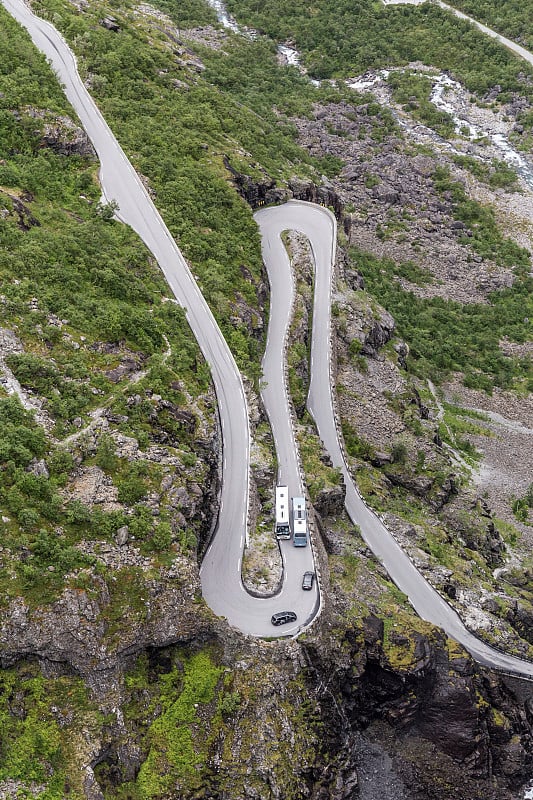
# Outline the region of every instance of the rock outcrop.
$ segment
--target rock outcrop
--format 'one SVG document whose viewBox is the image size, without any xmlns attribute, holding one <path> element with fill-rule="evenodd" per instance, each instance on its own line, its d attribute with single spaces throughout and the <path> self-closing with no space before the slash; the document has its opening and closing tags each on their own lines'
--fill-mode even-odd
<svg viewBox="0 0 533 800">
<path fill-rule="evenodd" d="M 35 119 L 42 120 L 41 141 L 41 146 L 48 147 L 58 154 L 67 156 L 76 155 L 93 160 L 97 159 L 96 154 L 93 146 L 85 130 L 74 122 L 69 116 L 53 116 L 47 112 L 31 107 L 26 109 L 25 113 Z"/>
<path fill-rule="evenodd" d="M 85 728 L 86 746 L 92 748 L 92 790 L 84 796 L 116 795 L 127 782 L 133 782 L 159 740 L 145 734 L 156 719 L 163 743 L 173 730 L 191 731 L 191 746 L 201 751 L 202 792 L 188 773 L 177 773 L 173 784 L 180 797 L 268 800 L 273 796 L 314 797 L 321 800 L 352 800 L 370 747 L 382 757 L 373 761 L 373 780 L 401 787 L 402 800 L 515 800 L 515 790 L 528 778 L 533 750 L 531 687 L 477 668 L 468 656 L 437 631 L 407 632 L 371 614 L 362 621 L 350 621 L 340 597 L 323 613 L 320 621 L 302 642 L 264 643 L 244 640 L 191 599 L 198 594 L 197 574 L 182 559 L 166 577 L 174 584 L 147 580 L 142 590 L 143 610 L 126 609 L 122 619 L 110 621 L 106 614 L 112 590 L 101 579 L 90 592 L 68 589 L 56 603 L 35 613 L 22 603 L 15 604 L 0 628 L 1 665 L 6 669 L 25 659 L 38 659 L 47 676 L 80 674 L 91 689 L 95 704 L 107 710 L 104 727 Z M 184 677 L 170 684 L 171 673 L 184 676 L 184 660 L 201 653 L 225 677 L 216 683 L 216 704 L 200 695 L 189 721 L 180 718 L 166 733 L 169 707 L 169 686 L 173 686 L 175 702 L 179 702 Z M 278 749 L 291 743 L 290 771 L 285 769 Z M 73 712 L 55 708 L 67 726 Z M 159 767 L 164 775 L 167 756 L 163 748 Z M 133 725 L 129 713 L 140 706 Z M 11 701 L 12 714 L 17 713 L 16 698 Z M 257 738 L 257 719 L 261 719 L 261 736 Z M 21 696 L 24 715 L 28 699 Z M 175 769 L 171 756 L 168 769 Z"/>
<path fill-rule="evenodd" d="M 241 173 L 232 166 L 229 160 L 226 156 L 223 163 L 231 175 L 236 188 L 253 210 L 263 205 L 284 203 L 291 198 L 312 202 L 332 208 L 339 221 L 343 216 L 343 203 L 332 185 L 327 182 L 318 185 L 310 181 L 305 181 L 295 178 L 289 180 L 287 188 L 277 187 L 275 181 L 267 177 L 263 181 L 259 181 L 246 174 Z"/>
<path fill-rule="evenodd" d="M 314 503 L 315 510 L 323 517 L 338 517 L 343 513 L 344 509 L 346 490 L 344 480 L 340 485 L 327 488 L 319 491 Z"/>
<path fill-rule="evenodd" d="M 407 798 L 459 798 L 463 800 L 512 800 L 516 788 L 528 778 L 533 745 L 529 706 L 532 690 L 511 679 L 505 679 L 476 667 L 461 648 L 450 648 L 441 634 L 427 636 L 414 633 L 407 635 L 385 634 L 382 620 L 372 616 L 364 620 L 363 645 L 356 631 L 347 627 L 345 631 L 343 657 L 330 660 L 332 655 L 322 644 L 314 642 L 305 646 L 309 660 L 320 675 L 333 673 L 342 697 L 341 705 L 351 728 L 365 729 L 369 738 L 379 731 L 379 741 L 392 757 L 395 770 L 410 787 Z M 395 648 L 402 652 L 406 645 L 411 650 L 409 663 L 401 667 L 394 665 Z M 446 765 L 448 777 L 447 786 L 439 783 L 440 764 Z M 511 789 L 504 788 L 511 773 Z M 386 635 L 389 644 L 384 648 Z"/>
</svg>

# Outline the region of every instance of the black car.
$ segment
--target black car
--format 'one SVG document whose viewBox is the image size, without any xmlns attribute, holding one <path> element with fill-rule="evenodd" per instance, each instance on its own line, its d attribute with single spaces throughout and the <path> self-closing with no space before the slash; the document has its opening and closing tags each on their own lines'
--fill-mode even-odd
<svg viewBox="0 0 533 800">
<path fill-rule="evenodd" d="M 289 611 L 285 611 L 283 612 L 277 612 L 271 617 L 271 621 L 273 625 L 277 626 L 285 624 L 296 621 L 297 617 L 296 613 Z"/>
<path fill-rule="evenodd" d="M 311 571 L 306 571 L 303 576 L 302 585 L 302 589 L 307 590 L 311 590 L 313 586 L 315 575 L 315 573 Z"/>
</svg>

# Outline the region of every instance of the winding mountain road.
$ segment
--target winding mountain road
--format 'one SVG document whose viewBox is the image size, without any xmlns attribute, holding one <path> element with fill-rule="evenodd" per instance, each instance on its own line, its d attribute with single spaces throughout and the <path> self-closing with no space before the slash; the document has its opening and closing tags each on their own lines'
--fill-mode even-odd
<svg viewBox="0 0 533 800">
<path fill-rule="evenodd" d="M 298 632 L 313 619 L 320 602 L 317 585 L 309 592 L 302 592 L 301 585 L 303 571 L 314 568 L 311 548 L 294 548 L 291 542 L 283 542 L 284 576 L 281 591 L 274 597 L 263 599 L 250 596 L 242 586 L 241 567 L 247 528 L 250 438 L 247 403 L 241 377 L 229 348 L 179 249 L 144 186 L 81 80 L 74 55 L 55 27 L 37 16 L 20 0 L 1 0 L 7 11 L 27 29 L 34 43 L 49 59 L 64 88 L 65 93 L 93 144 L 100 162 L 100 182 L 106 200 L 118 202 L 117 218 L 133 228 L 156 258 L 175 297 L 185 310 L 188 321 L 210 368 L 217 397 L 223 445 L 222 484 L 216 533 L 202 563 L 201 578 L 203 596 L 214 612 L 245 633 L 257 636 L 290 635 Z M 294 447 L 293 455 L 286 458 L 283 475 L 294 494 L 302 492 Z M 271 625 L 270 617 L 275 611 L 295 610 L 299 618 L 295 624 L 276 629 Z M 290 266 L 285 253 L 285 296 L 291 280 Z M 285 392 L 280 384 L 279 396 L 281 404 Z M 285 396 L 284 413 L 289 414 Z M 277 338 L 273 334 L 269 338 L 273 344 Z"/>
<path fill-rule="evenodd" d="M 247 405 L 242 381 L 230 351 L 177 246 L 144 187 L 80 79 L 73 54 L 55 28 L 32 13 L 21 0 L 1 0 L 5 7 L 29 32 L 35 44 L 49 57 L 100 158 L 102 187 L 106 198 L 119 203 L 118 217 L 136 231 L 155 256 L 176 298 L 186 310 L 187 318 L 211 370 L 218 401 L 223 440 L 223 477 L 217 532 L 201 567 L 202 591 L 210 607 L 244 633 L 265 637 L 279 632 L 268 621 L 272 612 L 291 608 L 299 614 L 296 625 L 283 627 L 282 634 L 294 634 L 313 619 L 320 604 L 318 592 L 301 592 L 301 573 L 312 564 L 311 548 L 294 548 L 290 542 L 283 542 L 284 580 L 280 593 L 268 599 L 251 598 L 241 583 L 241 562 L 247 527 L 249 444 Z M 315 264 L 315 290 L 311 363 L 312 373 L 308 405 L 334 464 L 342 470 L 347 487 L 346 508 L 353 522 L 359 525 L 364 538 L 421 617 L 439 626 L 468 649 L 480 663 L 533 678 L 533 665 L 492 649 L 467 631 L 454 610 L 430 587 L 374 513 L 370 511 L 359 496 L 341 450 L 334 413 L 330 375 L 331 348 L 330 319 L 331 290 L 337 227 L 330 212 L 317 206 L 293 201 L 282 206 L 262 210 L 255 215 L 263 236 L 262 251 L 271 281 L 271 321 L 263 369 L 268 378 L 263 397 L 268 408 L 280 457 L 280 476 L 291 485 L 291 493 L 301 489 L 297 458 L 290 425 L 287 394 L 281 367 L 293 289 L 289 260 L 280 240 L 283 229 L 296 229 L 310 238 Z"/>
<path fill-rule="evenodd" d="M 218 538 L 237 542 L 241 551 L 244 544 L 247 518 L 249 475 L 249 425 L 246 399 L 241 377 L 229 348 L 181 253 L 144 186 L 81 80 L 74 55 L 54 26 L 38 17 L 20 0 L 1 0 L 7 11 L 27 29 L 34 43 L 49 59 L 64 88 L 65 93 L 93 144 L 100 162 L 100 180 L 105 199 L 118 202 L 117 217 L 136 231 L 157 260 L 174 295 L 186 312 L 187 319 L 210 368 L 217 397 L 223 440 L 222 484 L 218 522 Z M 234 584 L 237 579 L 237 561 L 231 570 L 231 576 L 205 568 L 202 577 L 202 585 L 208 597 L 226 592 L 226 582 Z"/>
<path fill-rule="evenodd" d="M 321 439 L 335 466 L 342 470 L 346 486 L 346 510 L 352 521 L 359 526 L 364 540 L 383 564 L 396 585 L 405 593 L 420 617 L 444 629 L 449 636 L 458 641 L 482 664 L 533 678 L 533 664 L 498 651 L 483 642 L 467 630 L 455 611 L 427 582 L 398 544 L 390 532 L 373 512 L 365 504 L 358 492 L 341 448 L 332 400 L 330 315 L 333 260 L 332 254 L 335 243 L 335 225 L 330 211 L 309 204 L 292 201 L 284 205 L 263 210 L 255 214 L 263 235 L 271 240 L 287 229 L 297 230 L 305 234 L 310 240 L 315 261 L 315 284 L 311 354 L 311 381 L 307 407 L 315 420 Z M 270 250 L 263 246 L 263 254 L 270 272 Z"/>
</svg>

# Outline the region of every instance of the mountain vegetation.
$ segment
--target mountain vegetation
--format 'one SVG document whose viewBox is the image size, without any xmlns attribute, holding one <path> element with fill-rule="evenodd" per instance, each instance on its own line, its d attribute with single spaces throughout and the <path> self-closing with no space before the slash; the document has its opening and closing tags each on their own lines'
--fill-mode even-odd
<svg viewBox="0 0 533 800">
<path fill-rule="evenodd" d="M 530 74 L 531 68 L 494 41 L 487 38 L 471 25 L 458 19 L 436 5 L 425 3 L 420 6 L 387 6 L 367 0 L 344 1 L 318 0 L 310 15 L 307 4 L 301 0 L 288 4 L 279 0 L 260 6 L 252 0 L 230 0 L 227 7 L 243 22 L 280 41 L 292 41 L 302 54 L 306 65 L 312 75 L 319 78 L 344 77 L 360 74 L 369 69 L 398 66 L 417 61 L 442 69 L 449 70 L 471 90 L 481 94 L 498 84 L 501 92 L 527 91 L 521 74 Z"/>
<path fill-rule="evenodd" d="M 209 372 L 180 309 L 142 241 L 114 218 L 114 206 L 101 201 L 96 158 L 46 61 L 7 13 L 0 7 L 0 734 L 0 793 L 16 798 L 117 800 L 306 797 L 346 800 L 357 791 L 357 770 L 380 755 L 375 792 L 450 800 L 510 800 L 529 777 L 532 735 L 526 688 L 477 667 L 463 650 L 416 616 L 342 512 L 342 479 L 323 451 L 306 408 L 312 275 L 301 275 L 292 338 L 290 387 L 300 422 L 302 461 L 313 502 L 319 503 L 324 602 L 321 617 L 297 642 L 251 642 L 211 614 L 201 596 L 197 564 L 217 514 L 220 444 Z M 482 500 L 463 493 L 463 472 L 452 470 L 445 445 L 473 461 L 480 456 L 467 436 L 487 436 L 486 418 L 465 417 L 459 407 L 446 403 L 438 425 L 428 412 L 437 408 L 425 382 L 458 374 L 471 389 L 525 397 L 532 387 L 530 358 L 501 352 L 501 340 L 522 348 L 530 334 L 530 253 L 507 235 L 495 210 L 471 197 L 453 165 L 496 187 L 516 188 L 510 169 L 465 158 L 432 165 L 423 190 L 460 226 L 456 244 L 471 258 L 509 272 L 509 284 L 470 304 L 421 293 L 434 287 L 434 276 L 417 258 L 400 260 L 347 241 L 350 223 L 380 198 L 387 173 L 372 158 L 407 157 L 407 148 L 392 111 L 338 83 L 315 86 L 298 69 L 281 66 L 273 39 L 238 37 L 217 27 L 215 13 L 203 0 L 158 0 L 154 8 L 132 3 L 36 0 L 33 7 L 59 27 L 78 56 L 80 71 L 187 258 L 253 392 L 259 387 L 268 302 L 257 228 L 233 178 L 288 193 L 288 183 L 313 193 L 321 184 L 344 222 L 339 238 L 342 280 L 333 308 L 337 336 L 340 407 L 345 443 L 364 495 L 389 521 L 448 599 L 477 583 L 502 629 L 486 636 L 527 655 L 533 647 L 533 602 L 530 562 L 515 565 L 495 589 L 495 572 L 520 534 L 512 524 L 495 523 Z M 262 32 L 297 43 L 310 74 L 327 79 L 415 60 L 453 71 L 472 91 L 529 98 L 528 69 L 496 44 L 434 7 L 385 9 L 371 2 L 278 3 L 263 6 L 232 0 L 229 8 Z M 396 101 L 445 136 L 451 129 L 448 117 L 433 113 L 425 81 L 401 75 L 390 82 Z M 394 429 L 382 449 L 349 407 L 368 399 L 375 411 L 382 402 Z M 376 227 L 378 246 L 408 235 L 414 211 Z M 269 525 L 274 454 L 269 444 L 259 497 L 263 522 Z M 512 501 L 516 524 L 528 524 L 531 486 Z M 361 145 L 357 180 L 347 178 L 344 145 Z M 380 368 L 401 388 L 378 390 L 371 383 Z M 367 195 L 357 208 L 341 183 L 350 180 Z M 304 125 L 323 122 L 315 138 L 302 136 Z M 101 23 L 112 14 L 114 31 Z"/>
<path fill-rule="evenodd" d="M 258 235 L 249 210 L 229 185 L 223 159 L 226 155 L 233 167 L 258 175 L 263 171 L 279 180 L 290 176 L 298 168 L 302 174 L 316 175 L 321 165 L 296 145 L 294 128 L 278 119 L 273 109 L 274 95 L 278 104 L 303 110 L 320 94 L 306 82 L 280 75 L 273 45 L 265 41 L 254 43 L 238 38 L 226 44 L 223 57 L 205 47 L 195 56 L 184 44 L 174 53 L 177 30 L 167 29 L 152 17 L 141 18 L 131 7 L 123 6 L 119 15 L 122 28 L 119 38 L 98 24 L 102 12 L 93 4 L 79 15 L 68 5 L 56 0 L 37 7 L 56 22 L 74 46 L 81 59 L 82 70 L 90 79 L 92 90 L 105 115 L 139 172 L 148 179 L 163 217 L 199 277 L 199 283 L 241 367 L 252 378 L 258 379 L 258 336 L 249 336 L 249 325 L 234 316 L 235 305 L 247 306 L 252 317 L 262 316 L 263 310 L 257 306 L 257 288 L 262 277 Z M 174 16 L 178 24 L 206 21 L 194 3 L 188 11 L 175 7 Z M 149 27 L 151 39 L 146 38 Z"/>
<path fill-rule="evenodd" d="M 82 537 L 99 538 L 111 535 L 126 522 L 126 509 L 107 512 L 87 506 L 64 492 L 76 466 L 91 461 L 86 440 L 75 431 L 88 426 L 94 410 L 117 411 L 128 395 L 130 380 L 118 380 L 112 373 L 123 357 L 144 368 L 149 384 L 177 406 L 207 390 L 208 377 L 199 351 L 190 334 L 182 309 L 167 301 L 167 286 L 142 244 L 126 227 L 110 219 L 101 209 L 96 160 L 82 137 L 82 154 L 58 152 L 73 146 L 69 138 L 80 133 L 50 68 L 9 16 L 2 9 L 2 59 L 0 199 L 0 228 L 1 318 L 2 332 L 12 331 L 4 365 L 22 388 L 28 411 L 16 395 L 8 396 L 0 386 L 1 433 L 0 503 L 4 512 L 2 544 L 13 559 L 2 570 L 2 604 L 21 594 L 37 603 L 51 598 L 64 586 L 64 575 L 95 560 L 75 547 Z M 151 483 L 140 473 L 134 478 L 122 459 L 104 466 L 114 479 L 127 506 L 135 506 L 146 494 Z M 123 433 L 136 433 L 146 447 L 155 431 L 149 420 L 154 410 L 148 401 L 144 414 L 131 415 Z M 175 425 L 174 444 L 190 454 L 190 437 Z M 80 447 L 74 456 L 65 441 L 70 434 Z M 42 414 L 35 420 L 36 398 L 41 398 Z M 171 352 L 164 365 L 161 352 L 168 346 Z M 45 458 L 47 467 L 33 470 Z M 151 515 L 146 534 L 154 528 Z M 103 342 L 121 343 L 103 347 Z"/>
<path fill-rule="evenodd" d="M 533 24 L 533 5 L 530 0 L 508 0 L 504 3 L 493 0 L 455 0 L 453 6 L 472 16 L 528 49 L 533 49 L 533 40 L 532 36 Z"/>
</svg>

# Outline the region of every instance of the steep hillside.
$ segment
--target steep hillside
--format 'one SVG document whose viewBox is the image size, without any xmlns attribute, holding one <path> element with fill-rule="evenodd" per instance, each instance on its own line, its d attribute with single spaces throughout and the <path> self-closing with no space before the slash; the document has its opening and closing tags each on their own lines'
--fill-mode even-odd
<svg viewBox="0 0 533 800">
<path fill-rule="evenodd" d="M 343 514 L 343 490 L 305 410 L 313 277 L 306 242 L 293 235 L 286 237 L 299 281 L 289 352 L 290 382 L 309 490 L 318 515 L 325 609 L 315 625 L 296 641 L 251 642 L 214 617 L 201 598 L 197 563 L 216 519 L 220 450 L 215 401 L 208 372 L 181 311 L 143 244 L 101 203 L 94 152 L 45 62 L 7 14 L 0 11 L 0 72 L 0 517 L 1 521 L 0 694 L 0 795 L 11 798 L 221 798 L 511 800 L 530 776 L 533 747 L 530 686 L 477 667 L 459 647 L 417 617 Z M 497 161 L 484 166 L 411 139 L 403 120 L 415 127 L 428 91 L 417 73 L 373 95 L 326 83 L 317 87 L 296 69 L 284 67 L 271 40 L 249 40 L 219 28 L 211 10 L 198 0 L 142 5 L 45 1 L 34 6 L 62 30 L 79 58 L 83 76 L 183 250 L 247 378 L 254 436 L 252 497 L 256 519 L 244 577 L 259 592 L 275 586 L 280 569 L 271 529 L 275 460 L 268 425 L 257 397 L 268 294 L 252 207 L 294 196 L 330 204 L 341 222 L 334 306 L 337 394 L 346 445 L 361 488 L 424 572 L 486 638 L 529 657 L 533 643 L 531 568 L 523 555 L 531 526 L 522 469 L 512 487 L 526 499 L 517 518 L 508 489 L 486 498 L 467 473 L 492 423 L 484 416 L 465 417 L 461 403 L 506 414 L 527 429 L 528 390 L 527 323 L 531 237 L 525 202 L 511 226 L 494 210 L 510 204 L 521 184 Z M 507 79 L 510 125 L 524 81 L 504 57 L 480 86 Z M 485 62 L 472 67 L 471 88 L 484 72 Z M 367 22 L 386 18 L 366 4 Z M 489 438 L 509 443 L 508 427 Z M 400 62 L 417 57 L 401 48 Z M 299 27 L 281 33 L 296 39 Z"/>
</svg>

